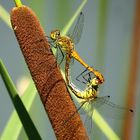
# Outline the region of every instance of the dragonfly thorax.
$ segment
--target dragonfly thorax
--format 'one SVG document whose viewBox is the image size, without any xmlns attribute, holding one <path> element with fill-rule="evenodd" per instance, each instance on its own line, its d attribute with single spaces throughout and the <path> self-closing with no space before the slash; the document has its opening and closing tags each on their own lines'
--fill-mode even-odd
<svg viewBox="0 0 140 140">
<path fill-rule="evenodd" d="M 59 37 L 56 41 L 56 44 L 61 47 L 64 51 L 68 52 L 74 50 L 74 45 L 71 39 L 67 36 L 63 36 Z"/>
<path fill-rule="evenodd" d="M 87 87 L 83 93 L 84 100 L 85 99 L 92 99 L 96 97 L 97 95 L 97 90 L 96 89 L 91 86 L 93 85 L 91 85 L 87 86 Z"/>
</svg>

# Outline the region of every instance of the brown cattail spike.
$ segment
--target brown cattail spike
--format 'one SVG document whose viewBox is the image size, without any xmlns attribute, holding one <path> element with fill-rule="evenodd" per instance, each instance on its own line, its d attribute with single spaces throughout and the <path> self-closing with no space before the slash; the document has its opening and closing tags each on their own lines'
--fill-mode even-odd
<svg viewBox="0 0 140 140">
<path fill-rule="evenodd" d="M 78 114 L 68 121 L 69 122 L 62 127 L 63 122 L 72 114 L 76 111 L 76 109 L 67 90 L 65 83 L 57 66 L 55 58 L 53 55 L 49 45 L 46 39 L 45 34 L 36 16 L 33 12 L 32 10 L 25 6 L 20 6 L 22 7 L 13 8 L 12 12 L 11 13 L 11 22 L 20 47 L 30 71 L 33 79 L 38 90 L 43 104 L 48 114 L 50 120 L 55 131 L 56 137 L 61 140 L 64 139 L 71 140 L 73 139 L 78 140 L 88 139 L 85 130 Z M 63 131 L 57 131 L 61 129 Z"/>
</svg>

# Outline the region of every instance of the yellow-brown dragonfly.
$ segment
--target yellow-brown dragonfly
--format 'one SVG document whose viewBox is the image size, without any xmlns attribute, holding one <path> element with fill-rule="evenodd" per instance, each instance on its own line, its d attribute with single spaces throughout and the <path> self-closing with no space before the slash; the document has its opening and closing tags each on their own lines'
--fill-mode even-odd
<svg viewBox="0 0 140 140">
<path fill-rule="evenodd" d="M 72 114 L 65 122 L 64 120 L 64 124 L 75 115 L 78 111 L 82 114 L 84 113 L 82 112 L 87 112 L 86 116 L 85 123 L 84 123 L 87 129 L 88 134 L 90 135 L 92 130 L 92 120 L 93 114 L 95 109 L 99 110 L 101 114 L 105 115 L 112 118 L 117 119 L 123 116 L 125 112 L 127 112 L 131 115 L 133 114 L 133 110 L 132 109 L 123 107 L 119 105 L 114 104 L 113 102 L 109 101 L 110 100 L 110 96 L 103 96 L 99 97 L 99 89 L 98 91 L 99 85 L 99 79 L 93 75 L 93 73 L 88 71 L 88 69 L 86 69 L 76 77 L 76 80 L 80 82 L 85 85 L 86 85 L 85 89 L 83 91 L 77 88 L 77 86 L 74 86 L 76 85 L 72 83 L 70 77 L 68 77 L 69 79 L 69 86 L 68 84 L 69 89 L 73 92 L 75 96 L 82 100 L 81 102 L 81 106 L 77 109 L 77 111 Z M 82 78 L 84 80 L 81 80 L 81 76 Z M 68 72 L 69 74 L 69 69 Z M 81 110 L 83 111 L 80 111 Z"/>
<path fill-rule="evenodd" d="M 66 77 L 67 81 L 68 79 L 67 76 L 68 78 L 67 72 L 70 64 L 71 58 L 73 58 L 77 60 L 79 62 L 86 68 L 91 72 L 95 74 L 95 75 L 99 80 L 99 82 L 100 84 L 104 82 L 104 78 L 102 74 L 98 71 L 91 67 L 86 63 L 85 63 L 76 51 L 75 48 L 75 46 L 80 40 L 83 28 L 84 22 L 84 14 L 81 12 L 78 18 L 77 22 L 71 35 L 67 35 L 63 36 L 61 35 L 60 30 L 55 30 L 51 31 L 49 39 L 52 39 L 49 42 L 51 45 L 52 46 L 56 48 L 57 50 L 59 49 L 62 55 L 62 58 L 60 64 L 61 64 L 64 58 L 64 51 L 66 54 L 66 64 L 65 69 L 66 73 Z M 68 84 L 68 81 L 67 82 Z"/>
</svg>

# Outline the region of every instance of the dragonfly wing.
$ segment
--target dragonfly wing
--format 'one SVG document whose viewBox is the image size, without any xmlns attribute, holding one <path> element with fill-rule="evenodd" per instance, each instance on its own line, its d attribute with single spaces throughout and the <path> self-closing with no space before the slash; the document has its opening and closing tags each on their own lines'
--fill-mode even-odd
<svg viewBox="0 0 140 140">
<path fill-rule="evenodd" d="M 105 96 L 101 97 L 98 97 L 92 100 L 92 105 L 96 108 L 98 108 L 104 105 L 108 102 L 109 102 L 110 96 Z"/>
<path fill-rule="evenodd" d="M 56 54 L 57 64 L 60 65 L 61 65 L 64 60 L 65 56 L 66 56 L 65 52 L 63 52 L 61 48 L 58 46 L 56 49 Z"/>
<path fill-rule="evenodd" d="M 49 37 L 47 37 L 47 39 L 49 43 L 53 43 L 54 41 Z"/>
<path fill-rule="evenodd" d="M 48 41 L 51 48 L 57 48 L 56 44 L 54 42 L 54 40 L 53 42 L 50 38 Z"/>
<path fill-rule="evenodd" d="M 89 109 L 88 106 L 89 106 L 89 102 L 87 100 L 79 111 L 80 114 L 83 115 L 87 113 L 87 111 L 85 110 Z"/>
<path fill-rule="evenodd" d="M 74 63 L 74 58 L 72 56 L 70 63 L 70 65 L 73 65 Z"/>
<path fill-rule="evenodd" d="M 88 110 L 85 121 L 84 123 L 87 130 L 88 135 L 90 136 L 92 131 L 93 121 L 92 123 L 92 118 L 94 110 L 93 106 L 90 104 L 88 104 Z"/>
<path fill-rule="evenodd" d="M 122 118 L 125 113 L 128 113 L 129 115 L 133 115 L 133 111 L 132 110 L 128 108 L 122 107 L 113 103 L 114 102 L 109 101 L 110 96 L 105 96 L 103 97 L 98 97 L 96 101 L 95 106 L 97 109 L 101 114 L 106 116 L 109 117 L 116 119 L 118 119 Z"/>
<path fill-rule="evenodd" d="M 84 14 L 81 12 L 79 16 L 76 24 L 74 28 L 72 33 L 69 35 L 68 35 L 72 40 L 74 43 L 75 44 L 79 43 L 82 33 L 84 24 Z"/>
</svg>

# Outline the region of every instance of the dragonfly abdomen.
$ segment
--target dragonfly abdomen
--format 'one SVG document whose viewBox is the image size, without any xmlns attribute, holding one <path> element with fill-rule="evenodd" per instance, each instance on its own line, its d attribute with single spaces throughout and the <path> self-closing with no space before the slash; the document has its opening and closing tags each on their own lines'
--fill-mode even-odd
<svg viewBox="0 0 140 140">
<path fill-rule="evenodd" d="M 73 83 L 70 82 L 69 85 L 68 85 L 71 90 L 75 95 L 76 96 L 81 99 L 85 99 L 86 100 L 95 98 L 97 95 L 97 91 L 96 90 L 91 88 L 87 88 L 86 90 L 82 91 L 78 90 L 73 84 Z"/>
</svg>

